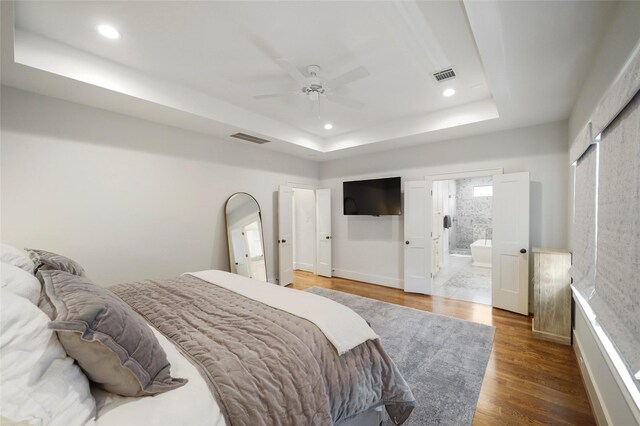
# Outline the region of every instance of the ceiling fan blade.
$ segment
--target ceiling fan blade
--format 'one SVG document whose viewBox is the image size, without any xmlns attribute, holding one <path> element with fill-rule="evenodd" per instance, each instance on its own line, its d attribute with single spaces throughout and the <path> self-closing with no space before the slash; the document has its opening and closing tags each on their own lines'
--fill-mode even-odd
<svg viewBox="0 0 640 426">
<path fill-rule="evenodd" d="M 297 94 L 300 92 L 285 92 L 283 93 L 267 94 L 261 95 L 257 95 L 253 96 L 253 98 L 258 100 L 265 99 L 281 97 L 284 97 Z"/>
<path fill-rule="evenodd" d="M 329 101 L 336 103 L 349 108 L 356 109 L 361 109 L 364 107 L 364 103 L 356 100 L 332 94 L 327 94 L 326 96 Z"/>
<path fill-rule="evenodd" d="M 300 85 L 304 87 L 308 85 L 308 81 L 304 74 L 296 67 L 292 63 L 285 59 L 277 59 L 276 61 L 283 71 L 287 74 Z"/>
<path fill-rule="evenodd" d="M 340 87 L 355 81 L 366 77 L 370 75 L 367 69 L 362 66 L 354 69 L 330 80 L 324 83 L 329 89 L 336 89 Z"/>
</svg>

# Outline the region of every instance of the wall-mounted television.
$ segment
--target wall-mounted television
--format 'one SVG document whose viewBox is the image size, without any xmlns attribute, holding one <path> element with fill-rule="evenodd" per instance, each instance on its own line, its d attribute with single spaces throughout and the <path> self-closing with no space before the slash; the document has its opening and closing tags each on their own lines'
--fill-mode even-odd
<svg viewBox="0 0 640 426">
<path fill-rule="evenodd" d="M 388 215 L 401 215 L 401 177 L 364 180 L 343 182 L 343 215 L 371 215 L 375 216 Z"/>
</svg>

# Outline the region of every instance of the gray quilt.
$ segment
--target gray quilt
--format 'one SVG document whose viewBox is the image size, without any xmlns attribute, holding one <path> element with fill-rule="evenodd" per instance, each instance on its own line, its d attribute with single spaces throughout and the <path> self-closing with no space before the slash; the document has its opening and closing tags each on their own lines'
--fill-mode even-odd
<svg viewBox="0 0 640 426">
<path fill-rule="evenodd" d="M 152 280 L 115 286 L 109 288 L 177 345 L 201 371 L 222 411 L 228 425 L 330 425 L 344 420 L 377 406 L 384 405 L 393 422 L 400 425 L 408 418 L 415 404 L 412 392 L 394 364 L 382 347 L 379 340 L 365 342 L 341 357 L 317 326 L 310 322 L 191 276 L 186 275 L 166 280 Z"/>
</svg>

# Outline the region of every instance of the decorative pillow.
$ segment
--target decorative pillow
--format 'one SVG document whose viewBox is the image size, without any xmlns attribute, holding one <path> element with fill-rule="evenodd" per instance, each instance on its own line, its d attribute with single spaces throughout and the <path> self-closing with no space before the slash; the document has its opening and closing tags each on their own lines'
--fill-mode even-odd
<svg viewBox="0 0 640 426">
<path fill-rule="evenodd" d="M 188 380 L 172 378 L 170 374 L 170 365 L 164 351 L 146 322 L 130 307 L 107 289 L 94 284 L 86 278 L 56 270 L 39 270 L 44 283 L 44 291 L 55 309 L 54 317 L 49 327 L 58 332 L 58 336 L 68 355 L 75 359 L 90 379 L 108 391 L 126 396 L 137 396 L 152 395 L 168 391 L 184 385 Z"/>
<path fill-rule="evenodd" d="M 0 404 L 2 408 L 2 423 L 54 425 L 83 425 L 95 415 L 95 401 L 90 392 L 89 381 L 72 359 L 68 357 L 53 331 L 48 328 L 49 319 L 31 302 L 2 288 L 0 292 L 0 321 L 2 325 L 0 337 L 0 347 L 2 358 L 0 365 L 0 381 L 2 385 L 0 396 Z"/>
<path fill-rule="evenodd" d="M 73 260 L 61 255 L 43 250 L 33 249 L 25 249 L 35 265 L 35 272 L 42 269 L 50 269 L 64 271 L 74 275 L 85 276 L 84 268 L 79 264 Z"/>
<path fill-rule="evenodd" d="M 33 304 L 37 304 L 40 296 L 42 286 L 35 276 L 16 266 L 3 262 L 0 267 L 1 284 L 2 288 L 12 293 L 27 299 Z"/>
<path fill-rule="evenodd" d="M 22 250 L 16 248 L 12 246 L 2 243 L 0 250 L 1 257 L 1 261 L 17 267 L 22 269 L 31 274 L 34 274 L 35 265 L 29 258 L 28 254 Z"/>
</svg>

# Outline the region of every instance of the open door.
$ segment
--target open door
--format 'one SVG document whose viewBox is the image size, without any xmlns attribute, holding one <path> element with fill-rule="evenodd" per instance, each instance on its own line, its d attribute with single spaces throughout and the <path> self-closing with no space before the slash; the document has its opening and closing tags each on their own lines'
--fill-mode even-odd
<svg viewBox="0 0 640 426">
<path fill-rule="evenodd" d="M 284 286 L 293 283 L 293 245 L 292 236 L 293 232 L 292 215 L 292 189 L 287 186 L 279 186 L 278 203 L 278 231 L 279 265 L 279 285 Z"/>
<path fill-rule="evenodd" d="M 493 192 L 493 230 L 492 253 L 492 303 L 494 307 L 503 309 L 524 315 L 528 315 L 529 242 L 530 198 L 529 172 L 518 173 L 498 175 L 494 175 Z"/>
<path fill-rule="evenodd" d="M 404 292 L 431 294 L 431 218 L 432 214 L 431 180 L 405 182 L 404 193 Z"/>
<path fill-rule="evenodd" d="M 317 247 L 317 259 L 316 263 L 317 267 L 317 275 L 328 277 L 332 277 L 332 258 L 331 215 L 331 193 L 330 189 L 318 189 L 315 191 L 316 195 Z"/>
</svg>

